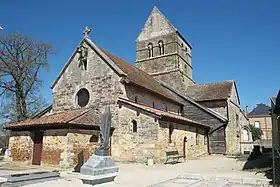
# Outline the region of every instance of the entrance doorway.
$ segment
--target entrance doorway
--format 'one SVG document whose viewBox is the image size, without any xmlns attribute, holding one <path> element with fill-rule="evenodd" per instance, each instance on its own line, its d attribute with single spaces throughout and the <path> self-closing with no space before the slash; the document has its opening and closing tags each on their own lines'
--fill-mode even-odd
<svg viewBox="0 0 280 187">
<path fill-rule="evenodd" d="M 187 142 L 187 138 L 185 137 L 184 136 L 183 143 L 183 156 L 185 161 L 186 159 L 186 155 L 187 149 L 186 151 L 187 148 L 187 144 L 186 146 Z"/>
<path fill-rule="evenodd" d="M 39 131 L 34 133 L 34 138 L 33 155 L 32 164 L 35 165 L 40 165 L 41 163 L 42 150 L 43 140 L 43 132 L 41 131 Z"/>
</svg>

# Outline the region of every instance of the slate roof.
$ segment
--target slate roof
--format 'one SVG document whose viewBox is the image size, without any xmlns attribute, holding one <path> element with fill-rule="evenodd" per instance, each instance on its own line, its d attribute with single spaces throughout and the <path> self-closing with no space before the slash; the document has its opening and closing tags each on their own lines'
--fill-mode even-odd
<svg viewBox="0 0 280 187">
<path fill-rule="evenodd" d="M 205 84 L 196 84 L 188 87 L 186 91 L 186 95 L 192 98 L 196 101 L 204 101 L 217 100 L 221 100 L 229 98 L 231 94 L 234 83 L 234 81 L 230 80 L 226 81 L 220 82 Z"/>
<path fill-rule="evenodd" d="M 257 104 L 257 105 L 248 115 L 248 117 L 261 116 L 270 116 L 270 109 L 272 108 L 262 103 L 259 104 Z"/>
<path fill-rule="evenodd" d="M 45 116 L 33 119 L 29 119 L 21 122 L 9 123 L 6 127 L 6 129 L 12 129 L 26 127 L 50 126 L 65 125 L 78 125 L 89 126 L 100 123 L 100 118 L 97 112 L 93 109 L 71 109 L 73 110 L 62 111 L 64 112 L 59 112 Z"/>
<path fill-rule="evenodd" d="M 205 128 L 209 128 L 211 127 L 207 125 L 196 121 L 192 120 L 180 115 L 168 112 L 153 108 L 148 106 L 133 102 L 129 100 L 123 98 L 119 98 L 118 101 L 119 103 L 123 103 L 134 107 L 145 111 L 149 113 L 151 113 L 159 117 L 160 118 L 165 119 L 169 119 L 178 120 L 186 124 L 191 124 L 200 126 Z"/>
</svg>

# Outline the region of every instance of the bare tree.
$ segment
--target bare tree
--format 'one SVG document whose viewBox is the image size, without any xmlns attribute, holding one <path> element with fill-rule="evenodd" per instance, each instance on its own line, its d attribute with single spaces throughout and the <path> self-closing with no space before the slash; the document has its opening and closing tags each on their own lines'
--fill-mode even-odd
<svg viewBox="0 0 280 187">
<path fill-rule="evenodd" d="M 40 69 L 48 69 L 48 57 L 53 54 L 53 50 L 52 46 L 46 43 L 31 39 L 18 33 L 15 33 L 7 36 L 0 37 L 0 96 L 2 96 L 2 115 L 11 121 L 19 121 L 24 120 L 35 113 L 39 109 L 41 105 L 44 105 L 44 101 L 41 96 L 39 89 L 42 83 L 42 82 L 39 76 Z"/>
</svg>

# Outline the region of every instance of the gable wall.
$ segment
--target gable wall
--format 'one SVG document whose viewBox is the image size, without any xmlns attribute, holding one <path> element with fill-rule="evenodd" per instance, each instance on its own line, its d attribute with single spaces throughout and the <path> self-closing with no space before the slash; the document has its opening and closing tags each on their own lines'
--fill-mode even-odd
<svg viewBox="0 0 280 187">
<path fill-rule="evenodd" d="M 52 90 L 53 94 L 53 111 L 59 111 L 69 109 L 80 108 L 77 103 L 76 99 L 76 94 L 81 88 L 85 88 L 89 91 L 90 95 L 90 99 L 88 105 L 85 107 L 92 107 L 100 109 L 102 111 L 104 106 L 108 105 L 112 105 L 111 110 L 114 118 L 116 112 L 115 107 L 116 102 L 118 97 L 124 93 L 123 87 L 119 81 L 119 77 L 93 49 L 89 48 L 88 55 L 87 70 L 85 70 L 81 67 L 79 67 L 78 54 L 76 54 L 69 65 L 66 69 L 57 83 Z M 114 120 L 112 120 L 112 125 L 114 125 Z"/>
</svg>

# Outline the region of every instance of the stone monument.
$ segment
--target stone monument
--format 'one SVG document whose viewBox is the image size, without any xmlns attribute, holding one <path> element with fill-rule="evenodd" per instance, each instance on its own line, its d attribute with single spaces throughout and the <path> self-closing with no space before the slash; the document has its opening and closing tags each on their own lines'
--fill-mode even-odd
<svg viewBox="0 0 280 187">
<path fill-rule="evenodd" d="M 89 184 L 93 185 L 113 181 L 116 176 L 117 176 L 119 168 L 118 167 L 114 162 L 109 154 L 109 141 L 111 125 L 111 119 L 112 115 L 109 108 L 108 105 L 105 109 L 105 111 L 102 115 L 101 123 L 100 128 L 100 142 L 101 142 L 100 146 L 90 158 L 85 162 L 81 168 L 80 173 L 80 177 L 85 184 Z"/>
</svg>

